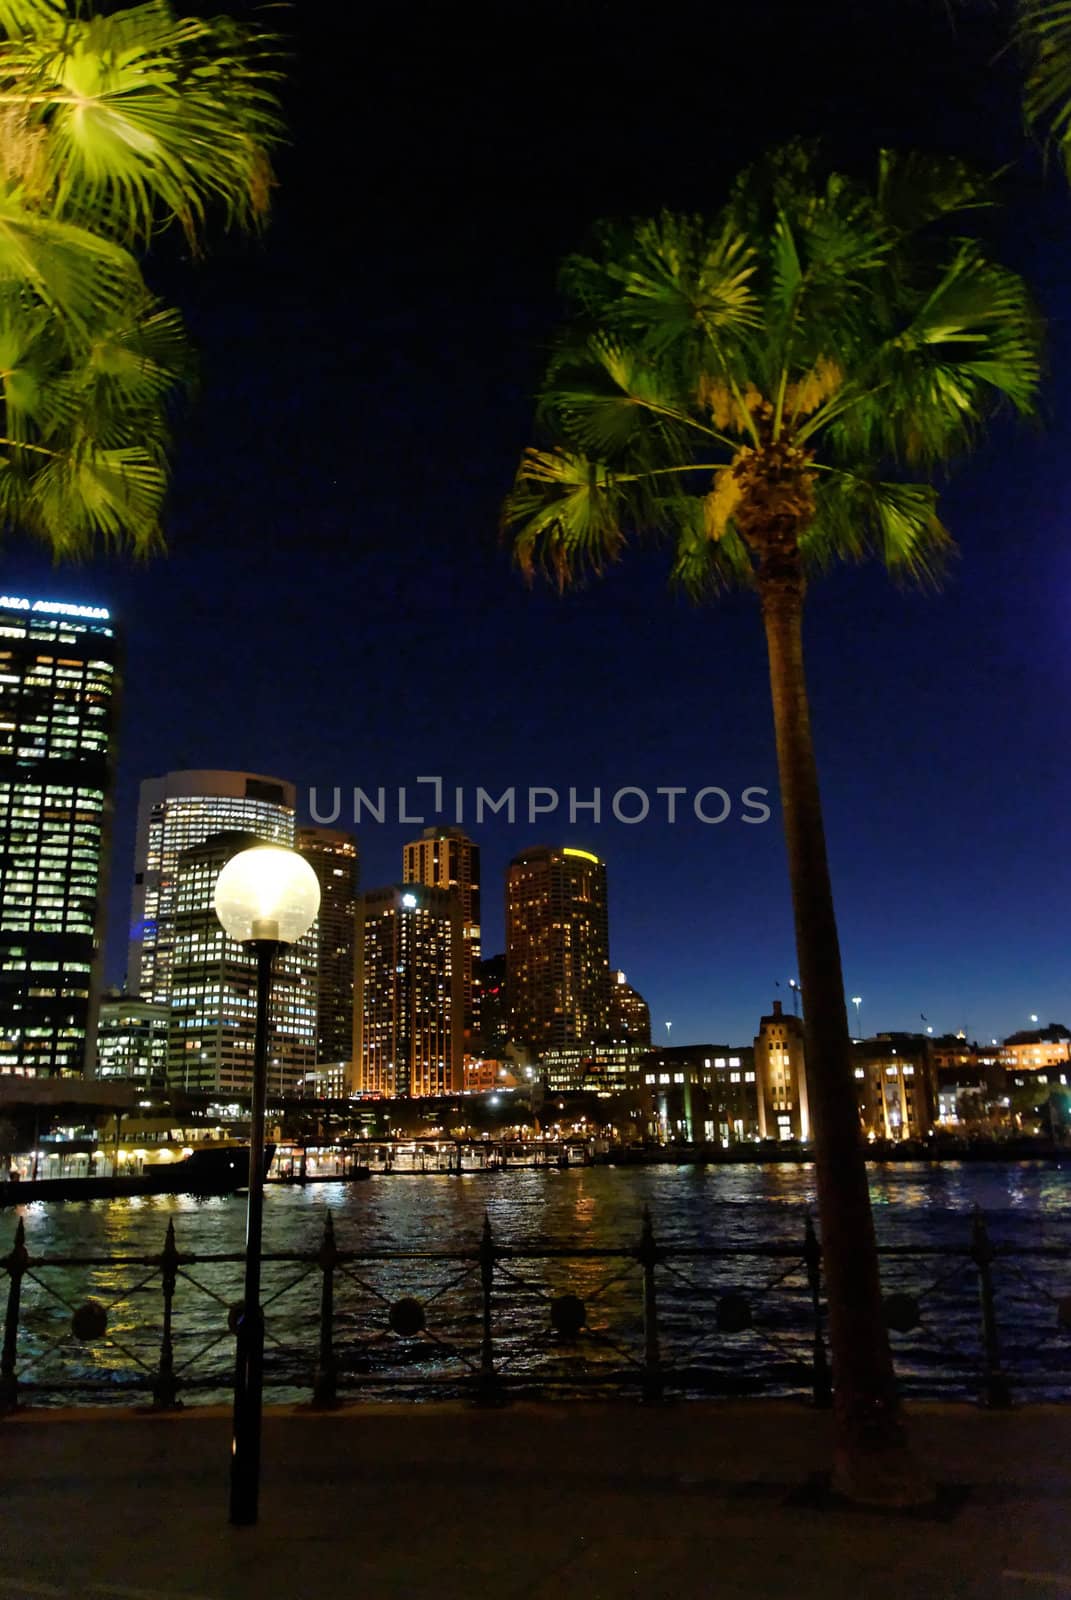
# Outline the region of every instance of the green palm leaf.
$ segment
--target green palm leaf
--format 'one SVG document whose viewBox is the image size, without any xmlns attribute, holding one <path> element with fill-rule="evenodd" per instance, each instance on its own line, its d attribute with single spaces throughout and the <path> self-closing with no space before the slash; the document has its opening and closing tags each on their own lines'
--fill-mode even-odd
<svg viewBox="0 0 1071 1600">
<path fill-rule="evenodd" d="M 158 221 L 177 220 L 194 243 L 201 237 L 210 207 L 218 207 L 227 223 L 254 224 L 267 210 L 271 186 L 270 151 L 280 138 L 273 39 L 223 19 L 177 18 L 167 0 L 151 0 L 105 17 L 48 9 L 31 17 L 29 31 L 15 32 L 0 48 L 0 103 L 18 107 L 45 136 L 34 170 L 41 203 L 57 215 L 90 222 L 108 235 L 129 242 L 147 238 Z"/>
<path fill-rule="evenodd" d="M 1026 60 L 1025 108 L 1028 120 L 1054 142 L 1071 178 L 1071 0 L 1020 0 L 1019 40 Z"/>
</svg>

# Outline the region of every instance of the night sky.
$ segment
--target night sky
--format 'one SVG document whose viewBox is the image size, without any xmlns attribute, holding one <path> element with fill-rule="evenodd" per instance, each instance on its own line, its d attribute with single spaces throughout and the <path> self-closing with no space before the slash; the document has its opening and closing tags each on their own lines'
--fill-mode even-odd
<svg viewBox="0 0 1071 1600">
<path fill-rule="evenodd" d="M 1004 429 L 950 481 L 944 511 L 963 552 L 941 596 L 898 592 L 874 569 L 841 570 L 811 593 L 808 628 L 811 687 L 849 995 L 862 994 L 865 1031 L 933 1025 L 987 1039 L 1040 1020 L 1071 1020 L 1068 951 L 1069 598 L 1071 594 L 1071 192 L 1022 137 L 1015 56 L 1004 52 L 1006 8 L 928 0 L 753 0 L 747 8 L 664 0 L 657 7 L 582 0 L 390 7 L 303 0 L 286 16 L 295 52 L 277 214 L 262 243 L 225 242 L 201 265 L 159 251 L 154 281 L 182 301 L 203 354 L 202 394 L 182 426 L 166 558 L 139 569 L 112 559 L 54 572 L 25 541 L 5 550 L 3 586 L 114 606 L 127 633 L 127 669 L 109 941 L 109 978 L 123 975 L 137 783 L 183 766 L 247 768 L 311 785 L 394 789 L 427 773 L 466 787 L 640 785 L 776 786 L 765 657 L 755 601 L 743 596 L 698 610 L 666 592 L 664 558 L 637 551 L 603 582 L 566 598 L 524 585 L 497 537 L 498 509 L 530 430 L 531 400 L 556 312 L 555 266 L 597 217 L 719 205 L 729 176 L 762 148 L 795 133 L 824 134 L 838 159 L 860 165 L 882 142 L 962 152 L 989 169 L 1013 161 L 998 229 L 1006 258 L 1029 275 L 1049 323 L 1050 376 L 1042 425 Z M 533 842 L 573 842 L 608 860 L 612 958 L 649 999 L 657 1039 L 744 1042 L 796 967 L 777 801 L 769 825 L 484 824 L 484 951 L 502 948 L 502 874 L 509 856 Z M 363 883 L 397 881 L 405 826 L 362 828 Z"/>
</svg>

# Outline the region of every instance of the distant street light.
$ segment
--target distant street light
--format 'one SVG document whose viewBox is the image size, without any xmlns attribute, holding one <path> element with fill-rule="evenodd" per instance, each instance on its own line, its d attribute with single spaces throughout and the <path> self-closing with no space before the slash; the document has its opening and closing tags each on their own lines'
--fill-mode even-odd
<svg viewBox="0 0 1071 1600">
<path fill-rule="evenodd" d="M 667 1045 L 671 1037 L 672 1022 L 668 1020 L 665 1024 L 667 1032 Z"/>
<path fill-rule="evenodd" d="M 244 1300 L 237 1329 L 230 1500 L 230 1521 L 236 1525 L 254 1525 L 258 1519 L 264 1334 L 260 1295 L 269 1014 L 274 961 L 281 950 L 301 939 L 313 924 L 319 909 L 320 887 L 311 865 L 294 850 L 274 845 L 257 845 L 237 853 L 224 866 L 215 884 L 214 909 L 226 935 L 254 952 L 257 969 Z"/>
<path fill-rule="evenodd" d="M 1033 1024 L 1037 1024 L 1039 1020 L 1038 1014 L 1032 1013 L 1030 1015 L 1030 1019 Z"/>
<path fill-rule="evenodd" d="M 856 1007 L 856 1032 L 861 1038 L 860 1021 L 860 1010 L 862 1002 L 862 996 L 852 996 L 851 1003 Z"/>
<path fill-rule="evenodd" d="M 800 986 L 799 981 L 793 978 L 788 980 L 789 986 L 793 993 L 793 997 L 794 1015 L 799 1016 Z"/>
</svg>

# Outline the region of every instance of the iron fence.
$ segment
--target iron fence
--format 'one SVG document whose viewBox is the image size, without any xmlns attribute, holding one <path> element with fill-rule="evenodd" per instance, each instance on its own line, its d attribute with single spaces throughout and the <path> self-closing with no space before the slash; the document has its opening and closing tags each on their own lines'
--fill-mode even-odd
<svg viewBox="0 0 1071 1600">
<path fill-rule="evenodd" d="M 648 1403 L 707 1395 L 794 1394 L 828 1407 L 831 1394 L 820 1245 L 809 1217 L 800 1238 L 743 1246 L 662 1246 L 646 1213 L 641 1235 L 629 1248 L 519 1247 L 495 1239 L 489 1218 L 469 1247 L 446 1251 L 339 1248 L 328 1212 L 318 1250 L 264 1253 L 265 1382 L 282 1398 L 328 1407 L 355 1398 L 466 1396 L 487 1406 L 517 1397 L 634 1396 Z M 21 1221 L 2 1267 L 7 1281 L 0 1373 L 0 1412 L 21 1405 L 137 1401 L 162 1411 L 228 1395 L 244 1255 L 183 1251 L 171 1221 L 158 1255 L 30 1256 Z M 962 1247 L 892 1246 L 881 1249 L 886 1314 L 902 1386 L 907 1393 L 972 1395 L 994 1407 L 1022 1398 L 1071 1399 L 1071 1296 L 1065 1288 L 1069 1252 L 1064 1247 L 995 1245 L 980 1213 L 965 1225 Z"/>
</svg>

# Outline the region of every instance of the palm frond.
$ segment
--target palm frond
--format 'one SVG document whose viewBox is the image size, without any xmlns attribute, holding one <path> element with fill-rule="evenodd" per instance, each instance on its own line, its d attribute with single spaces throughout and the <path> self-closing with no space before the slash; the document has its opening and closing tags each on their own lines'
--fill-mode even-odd
<svg viewBox="0 0 1071 1600">
<path fill-rule="evenodd" d="M 1026 60 L 1025 110 L 1028 121 L 1055 144 L 1071 179 L 1071 0 L 1019 0 L 1018 39 Z"/>
<path fill-rule="evenodd" d="M 209 210 L 217 208 L 227 224 L 254 225 L 267 211 L 271 185 L 270 153 L 281 137 L 275 40 L 225 19 L 177 18 L 167 0 L 147 0 L 142 4 L 104 16 L 54 11 L 0 47 L 0 103 L 25 107 L 47 135 L 38 167 L 39 203 L 57 215 L 90 224 L 125 243 L 146 239 L 158 223 L 177 219 L 193 244 L 201 237 Z"/>
<path fill-rule="evenodd" d="M 924 585 L 937 585 L 955 546 L 937 512 L 938 494 L 933 485 L 887 481 L 862 471 L 834 471 L 821 474 L 814 519 L 801 542 L 801 550 L 811 571 L 822 571 L 839 562 L 878 559 L 892 576 Z"/>
<path fill-rule="evenodd" d="M 610 471 L 585 455 L 560 449 L 549 452 L 531 449 L 524 455 L 513 491 L 504 505 L 502 528 L 512 536 L 516 558 L 524 573 L 531 575 L 539 566 L 553 574 L 560 587 L 585 572 L 599 573 L 619 554 L 625 539 L 622 522 L 626 498 Z"/>
</svg>

